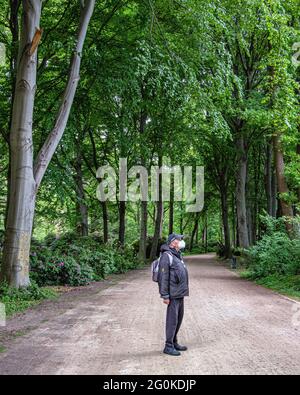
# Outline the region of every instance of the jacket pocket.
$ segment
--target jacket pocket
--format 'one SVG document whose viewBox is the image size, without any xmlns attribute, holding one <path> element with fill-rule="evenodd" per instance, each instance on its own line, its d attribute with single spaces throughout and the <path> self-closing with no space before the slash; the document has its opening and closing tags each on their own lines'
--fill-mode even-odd
<svg viewBox="0 0 300 395">
<path fill-rule="evenodd" d="M 170 283 L 174 285 L 175 286 L 180 283 L 180 278 L 178 274 L 178 269 L 174 268 L 170 271 Z"/>
<path fill-rule="evenodd" d="M 175 271 L 176 279 L 178 285 L 181 281 L 182 279 L 182 274 L 180 268 L 176 268 Z"/>
</svg>

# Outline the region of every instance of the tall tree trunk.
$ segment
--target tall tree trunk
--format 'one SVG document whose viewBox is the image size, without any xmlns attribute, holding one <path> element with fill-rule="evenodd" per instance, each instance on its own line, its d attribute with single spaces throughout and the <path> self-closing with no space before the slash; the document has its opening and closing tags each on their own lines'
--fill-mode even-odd
<svg viewBox="0 0 300 395">
<path fill-rule="evenodd" d="M 119 243 L 121 247 L 124 247 L 125 245 L 125 241 L 126 223 L 126 202 L 124 201 L 120 201 L 119 204 Z"/>
<path fill-rule="evenodd" d="M 1 280 L 5 280 L 13 287 L 25 287 L 29 285 L 29 253 L 32 230 L 37 188 L 33 172 L 33 156 L 32 123 L 36 84 L 37 52 L 31 53 L 31 48 L 36 29 L 40 26 L 41 6 L 41 1 L 27 1 L 23 0 L 22 29 L 19 51 L 15 94 L 13 106 L 12 124 L 10 134 L 11 163 L 8 210 L 1 276 Z"/>
<path fill-rule="evenodd" d="M 235 248 L 237 247 L 236 236 L 236 211 L 235 198 L 235 194 L 232 194 L 231 201 L 231 207 L 232 225 L 232 236 L 233 244 Z"/>
<path fill-rule="evenodd" d="M 85 202 L 85 194 L 83 181 L 82 166 L 82 158 L 79 150 L 77 157 L 75 161 L 75 175 L 74 177 L 76 189 L 77 201 L 78 217 L 79 221 L 77 229 L 81 236 L 88 236 L 88 210 L 87 206 Z"/>
<path fill-rule="evenodd" d="M 225 258 L 227 258 L 231 257 L 231 247 L 230 228 L 229 223 L 228 202 L 228 198 L 227 187 L 224 181 L 225 180 L 220 180 L 220 191 L 222 214 L 223 230 L 224 234 L 225 250 Z"/>
<path fill-rule="evenodd" d="M 14 103 L 15 90 L 16 86 L 16 80 L 17 62 L 18 56 L 19 34 L 19 23 L 18 14 L 21 2 L 20 0 L 10 0 L 10 17 L 9 21 L 10 29 L 12 37 L 12 45 L 10 63 L 11 85 L 11 102 Z M 10 189 L 11 171 L 11 152 L 10 143 L 9 132 L 6 137 L 6 141 L 8 145 L 9 157 L 8 169 L 7 174 L 7 183 L 8 187 L 6 199 L 6 207 L 4 224 L 5 228 L 7 224 L 10 195 L 11 187 Z M 11 130 L 13 113 L 13 105 L 10 108 L 10 114 L 8 127 L 8 131 Z"/>
<path fill-rule="evenodd" d="M 237 139 L 238 161 L 237 165 L 236 182 L 236 195 L 237 217 L 238 231 L 239 239 L 239 243 L 240 247 L 245 248 L 249 248 L 249 242 L 247 221 L 246 198 L 246 191 L 247 169 L 247 153 L 245 145 L 244 137 L 240 134 Z"/>
<path fill-rule="evenodd" d="M 248 234 L 249 244 L 252 245 L 253 245 L 253 213 L 251 205 L 248 203 L 246 210 L 247 214 L 247 218 Z"/>
<path fill-rule="evenodd" d="M 139 249 L 138 256 L 139 260 L 145 262 L 147 258 L 147 242 L 148 220 L 148 202 L 142 199 L 141 203 L 141 207 L 140 236 Z M 143 138 L 145 131 L 146 127 L 147 115 L 145 111 L 141 111 L 140 117 L 139 128 L 140 137 Z M 141 165 L 144 166 L 146 165 L 146 161 L 145 156 L 143 150 L 141 152 Z M 144 94 L 143 87 L 142 90 L 142 98 Z"/>
<path fill-rule="evenodd" d="M 272 213 L 272 217 L 276 218 L 276 215 L 278 207 L 277 190 L 278 190 L 277 185 L 277 180 L 275 168 L 273 168 L 272 175 Z"/>
<path fill-rule="evenodd" d="M 37 47 L 41 33 L 39 29 L 40 23 L 42 0 L 23 0 L 22 25 L 18 57 L 18 65 L 15 95 L 13 105 L 12 125 L 10 134 L 11 156 L 11 176 L 7 222 L 3 254 L 3 260 L 0 279 L 8 282 L 13 287 L 25 287 L 29 285 L 29 260 L 30 246 L 37 190 L 65 129 L 78 82 L 82 49 L 88 26 L 95 4 L 95 0 L 86 0 L 82 9 L 78 38 L 73 56 L 69 78 L 67 86 L 54 130 L 50 134 L 37 158 L 36 166 L 33 166 L 33 146 L 32 133 L 33 113 L 36 84 L 37 58 Z"/>
<path fill-rule="evenodd" d="M 289 195 L 289 190 L 285 176 L 284 172 L 285 170 L 284 160 L 281 142 L 281 137 L 278 133 L 273 136 L 273 144 L 275 163 L 277 179 L 279 196 L 279 200 L 281 209 L 282 216 L 287 217 L 287 219 L 293 218 L 293 211 L 292 204 L 287 201 L 285 195 Z M 289 234 L 291 235 L 293 228 L 292 224 L 287 221 L 286 224 L 286 228 Z"/>
<path fill-rule="evenodd" d="M 160 199 L 157 203 L 156 218 L 155 224 L 155 228 L 152 245 L 151 249 L 151 253 L 150 255 L 152 260 L 156 257 L 159 240 L 161 231 L 161 225 L 163 214 L 163 202 L 161 198 Z"/>
<path fill-rule="evenodd" d="M 160 228 L 159 235 L 159 239 L 162 239 L 163 235 L 163 231 L 164 219 L 164 205 L 162 205 L 162 211 L 161 215 Z"/>
<path fill-rule="evenodd" d="M 100 201 L 101 210 L 102 214 L 103 234 L 103 240 L 104 244 L 107 244 L 109 239 L 109 230 L 108 232 L 109 226 L 109 218 L 108 213 L 107 202 L 105 201 Z M 99 184 L 103 181 L 102 179 L 98 179 L 95 174 L 95 176 Z"/>
<path fill-rule="evenodd" d="M 272 142 L 267 141 L 266 153 L 265 170 L 265 187 L 267 203 L 267 211 L 270 216 L 273 216 L 273 198 L 272 194 L 273 190 L 272 189 L 273 167 L 273 157 Z"/>
<path fill-rule="evenodd" d="M 162 220 L 163 216 L 163 211 L 162 190 L 162 176 L 160 172 L 159 174 L 159 199 L 156 205 L 157 209 L 156 210 L 155 229 L 152 244 L 150 256 L 151 260 L 152 260 L 156 257 L 157 253 L 159 239 L 160 237 Z M 162 164 L 162 156 L 159 156 L 159 168 L 161 168 Z"/>
<path fill-rule="evenodd" d="M 183 222 L 184 218 L 183 217 L 183 203 L 181 200 L 180 205 L 180 234 L 183 234 L 184 232 L 184 227 Z"/>
<path fill-rule="evenodd" d="M 103 181 L 103 179 L 99 178 L 97 178 L 97 171 L 100 166 L 99 165 L 97 157 L 97 151 L 96 144 L 94 138 L 93 133 L 90 127 L 89 126 L 88 131 L 92 147 L 92 154 L 93 162 L 96 172 L 93 169 L 84 156 L 84 158 L 88 168 L 93 176 L 94 176 L 100 185 Z M 104 244 L 107 244 L 109 239 L 108 229 L 109 225 L 107 202 L 105 201 L 100 201 L 101 210 L 102 214 L 103 232 L 103 240 Z"/>
<path fill-rule="evenodd" d="M 170 196 L 169 213 L 169 234 L 172 234 L 174 230 L 174 181 L 173 177 L 171 177 L 172 181 L 171 182 L 171 191 Z"/>
<path fill-rule="evenodd" d="M 194 246 L 194 240 L 198 230 L 199 226 L 200 214 L 201 214 L 199 211 L 197 214 L 196 212 L 195 218 L 194 225 L 191 236 L 189 250 L 192 251 Z"/>
<path fill-rule="evenodd" d="M 250 244 L 255 244 L 257 240 L 258 221 L 259 219 L 258 217 L 260 213 L 261 199 L 260 189 L 261 187 L 261 173 L 262 152 L 261 145 L 259 145 L 258 149 L 259 153 L 258 156 L 258 160 L 256 160 L 254 152 L 254 161 L 255 177 L 254 196 L 254 200 L 252 216 L 252 236 L 251 234 L 252 243 Z"/>
<path fill-rule="evenodd" d="M 208 250 L 208 214 L 206 211 L 205 218 L 204 237 L 204 243 L 205 251 L 207 254 Z"/>
<path fill-rule="evenodd" d="M 104 244 L 107 244 L 109 239 L 108 228 L 108 213 L 107 206 L 106 202 L 101 202 L 102 215 L 103 227 L 103 240 Z"/>
<path fill-rule="evenodd" d="M 54 127 L 46 140 L 37 157 L 34 166 L 34 174 L 37 185 L 39 186 L 56 149 L 62 137 L 66 127 L 76 91 L 80 77 L 81 56 L 82 56 L 83 47 L 86 36 L 87 30 L 95 5 L 95 0 L 86 0 L 81 2 L 82 7 L 78 35 L 76 43 L 76 48 L 74 49 L 70 66 L 70 70 L 67 85 L 62 100 L 62 104 L 59 110 Z"/>
<path fill-rule="evenodd" d="M 142 261 L 146 261 L 147 243 L 147 232 L 148 212 L 148 202 L 146 201 L 142 201 L 141 204 L 141 215 L 140 234 L 140 238 L 139 249 L 138 258 Z"/>
</svg>

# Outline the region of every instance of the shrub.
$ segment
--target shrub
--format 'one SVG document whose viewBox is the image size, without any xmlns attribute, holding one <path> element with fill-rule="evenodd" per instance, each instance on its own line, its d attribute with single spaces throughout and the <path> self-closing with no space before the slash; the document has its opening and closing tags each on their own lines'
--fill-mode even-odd
<svg viewBox="0 0 300 395">
<path fill-rule="evenodd" d="M 258 278 L 263 278 L 272 275 L 296 275 L 300 273 L 300 239 L 291 239 L 286 233 L 282 219 L 278 220 L 267 217 L 264 222 L 266 227 L 266 233 L 260 241 L 255 246 L 250 248 L 245 251 L 248 262 L 248 267 L 250 271 L 250 277 L 257 279 Z"/>
<path fill-rule="evenodd" d="M 94 280 L 100 280 L 113 273 L 122 273 L 127 271 L 136 267 L 137 263 L 136 258 L 130 249 L 123 250 L 111 244 L 107 245 L 100 244 L 100 240 L 98 236 L 81 237 L 69 233 L 58 239 L 52 236 L 48 236 L 42 243 L 33 242 L 31 254 L 31 276 L 40 286 L 45 285 L 67 285 L 76 286 L 85 285 Z"/>
<path fill-rule="evenodd" d="M 31 277 L 37 282 L 39 286 L 48 285 L 59 285 L 82 286 L 87 284 L 94 279 L 94 274 L 92 268 L 84 263 L 79 264 L 72 256 L 68 256 L 49 254 L 49 250 L 45 254 L 38 256 L 34 259 L 31 260 Z"/>
</svg>

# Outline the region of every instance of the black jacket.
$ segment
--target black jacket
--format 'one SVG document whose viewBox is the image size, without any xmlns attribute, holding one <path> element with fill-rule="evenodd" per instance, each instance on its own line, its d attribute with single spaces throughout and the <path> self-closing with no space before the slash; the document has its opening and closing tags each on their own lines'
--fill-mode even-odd
<svg viewBox="0 0 300 395">
<path fill-rule="evenodd" d="M 165 243 L 161 248 L 161 253 L 162 255 L 160 259 L 159 270 L 159 278 L 158 276 L 159 290 L 160 294 L 163 299 L 175 299 L 184 297 L 189 295 L 189 283 L 188 272 L 186 266 L 182 260 L 181 253 L 171 248 Z M 170 267 L 170 264 L 169 254 L 172 254 L 172 263 Z"/>
</svg>

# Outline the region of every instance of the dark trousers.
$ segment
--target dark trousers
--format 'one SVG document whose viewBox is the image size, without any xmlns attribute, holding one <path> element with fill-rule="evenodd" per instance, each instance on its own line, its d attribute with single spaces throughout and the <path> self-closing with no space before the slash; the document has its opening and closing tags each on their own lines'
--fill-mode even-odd
<svg viewBox="0 0 300 395">
<path fill-rule="evenodd" d="M 166 346 L 170 347 L 174 347 L 174 344 L 178 342 L 177 337 L 178 332 L 180 328 L 183 319 L 184 313 L 184 298 L 177 299 L 170 299 L 170 303 L 167 308 L 166 327 Z"/>
</svg>

